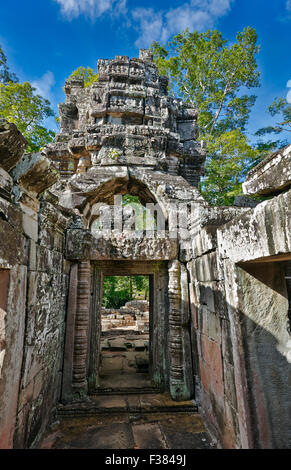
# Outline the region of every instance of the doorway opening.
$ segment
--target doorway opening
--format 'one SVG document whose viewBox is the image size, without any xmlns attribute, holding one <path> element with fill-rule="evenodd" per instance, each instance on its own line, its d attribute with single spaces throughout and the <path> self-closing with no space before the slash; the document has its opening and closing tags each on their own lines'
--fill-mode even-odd
<svg viewBox="0 0 291 470">
<path fill-rule="evenodd" d="M 126 261 L 122 260 L 110 261 L 95 261 L 92 276 L 92 283 L 89 333 L 88 338 L 89 352 L 87 365 L 88 393 L 92 395 L 106 393 L 132 393 L 136 393 L 141 390 L 145 393 L 158 393 L 164 390 L 168 383 L 169 377 L 168 325 L 168 263 L 163 261 Z M 124 308 L 135 307 L 135 305 L 124 305 L 128 302 L 147 301 L 149 310 L 137 315 L 133 325 L 126 325 L 131 327 L 117 335 L 117 330 L 124 330 L 125 324 L 116 322 L 114 329 L 110 324 L 110 320 L 124 320 L 120 318 L 107 318 L 107 325 L 104 317 L 102 330 L 102 309 L 105 308 L 106 290 L 105 278 L 117 278 L 131 278 L 133 285 L 137 278 L 142 278 L 146 289 L 136 289 L 132 284 L 132 292 L 129 280 L 127 289 L 136 297 L 131 300 L 123 299 L 123 304 L 115 304 L 119 309 Z M 125 367 L 121 368 L 121 360 L 117 371 L 117 366 L 109 373 L 102 356 L 106 354 L 106 347 L 109 355 L 113 353 L 123 353 L 126 357 L 129 352 L 138 355 L 147 355 L 144 362 L 142 358 L 134 359 L 136 366 L 126 371 Z M 109 340 L 113 330 L 113 336 L 120 338 L 123 334 L 131 340 L 135 337 L 139 341 L 143 335 L 147 334 L 146 345 L 141 345 L 139 350 L 139 346 L 130 347 L 126 346 L 126 351 L 122 345 L 123 351 L 109 351 L 109 344 L 105 342 L 101 347 L 102 340 Z M 115 279 L 111 291 L 116 292 L 118 288 L 118 280 Z M 128 332 L 133 329 L 133 333 Z M 148 321 L 144 321 L 148 317 Z"/>
<path fill-rule="evenodd" d="M 144 275 L 134 275 L 124 276 L 104 276 L 103 281 L 101 316 L 101 340 L 99 370 L 99 388 L 104 389 L 123 390 L 151 388 L 150 359 L 150 276 Z"/>
</svg>

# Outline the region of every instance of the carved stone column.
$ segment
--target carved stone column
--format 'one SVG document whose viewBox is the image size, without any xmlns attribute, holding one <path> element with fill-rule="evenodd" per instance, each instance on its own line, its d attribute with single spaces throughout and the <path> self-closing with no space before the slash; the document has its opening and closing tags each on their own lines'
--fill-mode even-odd
<svg viewBox="0 0 291 470">
<path fill-rule="evenodd" d="M 66 403 L 71 401 L 73 397 L 72 382 L 73 373 L 74 353 L 75 327 L 75 321 L 77 305 L 78 281 L 78 265 L 79 264 L 75 263 L 71 266 L 70 275 L 67 309 L 66 334 L 65 337 L 64 363 L 63 370 L 62 393 L 62 402 Z"/>
<path fill-rule="evenodd" d="M 185 320 L 185 310 L 187 306 L 183 305 L 183 298 L 181 286 L 181 264 L 178 260 L 169 262 L 169 284 L 168 288 L 169 304 L 169 337 L 170 367 L 169 381 L 170 385 L 170 392 L 173 399 L 181 401 L 191 398 L 191 391 L 189 388 L 189 379 L 186 375 L 186 361 L 185 352 L 188 351 L 188 341 L 184 341 L 187 337 L 187 326 Z"/>
<path fill-rule="evenodd" d="M 76 308 L 75 331 L 74 351 L 73 360 L 73 373 L 72 384 L 74 391 L 79 393 L 81 395 L 86 394 L 87 390 L 87 361 L 88 339 L 89 313 L 90 276 L 91 272 L 89 261 L 83 261 L 79 263 L 78 270 L 77 308 Z"/>
</svg>

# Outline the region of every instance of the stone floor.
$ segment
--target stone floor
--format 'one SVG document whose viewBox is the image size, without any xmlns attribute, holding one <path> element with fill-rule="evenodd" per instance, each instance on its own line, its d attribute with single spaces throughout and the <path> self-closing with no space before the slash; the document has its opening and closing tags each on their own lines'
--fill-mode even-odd
<svg viewBox="0 0 291 470">
<path fill-rule="evenodd" d="M 142 334 L 136 335 L 134 331 L 129 331 L 128 334 L 121 334 L 121 331 L 115 332 L 112 330 L 102 337 L 101 344 L 101 357 L 99 375 L 99 389 L 107 391 L 112 390 L 118 391 L 134 389 L 140 389 L 138 390 L 153 388 L 151 382 L 149 372 L 149 339 L 148 334 Z"/>
<path fill-rule="evenodd" d="M 72 406 L 68 405 L 60 407 L 58 420 L 47 433 L 40 447 L 42 449 L 210 449 L 215 447 L 205 429 L 200 416 L 195 410 L 192 402 L 174 403 L 166 394 L 140 395 L 126 396 L 95 396 L 81 406 L 77 404 Z"/>
<path fill-rule="evenodd" d="M 99 380 L 99 390 L 111 390 L 116 392 L 137 389 L 141 390 L 154 388 L 152 385 L 149 374 L 147 373 L 116 373 L 116 374 L 112 372 L 108 373 L 102 372 L 104 373 L 100 373 Z"/>
</svg>

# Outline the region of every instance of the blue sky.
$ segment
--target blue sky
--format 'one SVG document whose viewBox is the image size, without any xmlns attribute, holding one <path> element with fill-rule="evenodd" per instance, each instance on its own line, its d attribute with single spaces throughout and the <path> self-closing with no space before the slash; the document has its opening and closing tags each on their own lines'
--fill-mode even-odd
<svg viewBox="0 0 291 470">
<path fill-rule="evenodd" d="M 2 2 L 0 13 L 0 42 L 8 58 L 10 69 L 16 73 L 21 81 L 31 81 L 42 95 L 50 99 L 53 107 L 57 112 L 57 103 L 65 100 L 62 88 L 64 81 L 74 69 L 81 65 L 96 67 L 97 58 L 112 58 L 116 55 L 138 56 L 138 47 L 148 47 L 153 39 L 165 42 L 173 35 L 186 28 L 204 31 L 210 28 L 219 29 L 227 40 L 234 41 L 237 32 L 248 26 L 254 27 L 258 34 L 258 41 L 261 46 L 258 62 L 261 73 L 261 87 L 253 92 L 259 97 L 252 113 L 249 128 L 250 134 L 260 127 L 271 124 L 265 109 L 277 95 L 287 98 L 291 78 L 291 0 L 146 0 L 15 0 L 11 2 Z"/>
</svg>

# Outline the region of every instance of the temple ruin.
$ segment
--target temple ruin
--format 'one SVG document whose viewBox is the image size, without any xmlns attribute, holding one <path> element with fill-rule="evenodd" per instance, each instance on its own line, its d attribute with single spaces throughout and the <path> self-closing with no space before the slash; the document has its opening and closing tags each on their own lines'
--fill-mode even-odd
<svg viewBox="0 0 291 470">
<path fill-rule="evenodd" d="M 168 96 L 167 77 L 159 76 L 150 51 L 141 49 L 139 58 L 117 57 L 113 60 L 98 60 L 98 81 L 87 88 L 82 80 L 72 79 L 65 84 L 66 102 L 60 105 L 60 131 L 53 144 L 47 145 L 41 153 L 25 154 L 26 141 L 14 125 L 0 120 L 0 448 L 37 448 L 48 426 L 58 413 L 59 405 L 74 409 L 98 393 L 102 344 L 102 285 L 104 276 L 149 275 L 150 291 L 148 319 L 148 368 L 152 387 L 157 391 L 168 392 L 174 401 L 194 400 L 210 434 L 220 448 L 291 448 L 290 410 L 291 344 L 291 145 L 264 160 L 250 172 L 243 186 L 246 197 L 238 198 L 234 207 L 210 207 L 198 191 L 206 156 L 205 146 L 198 141 L 197 111 L 181 100 Z M 126 194 L 137 196 L 143 206 L 151 205 L 158 224 L 146 233 L 123 229 L 122 208 L 115 204 L 119 197 Z M 97 237 L 91 228 L 99 217 L 102 204 L 107 206 L 107 232 Z M 255 204 L 250 195 L 270 196 L 263 202 Z"/>
</svg>

